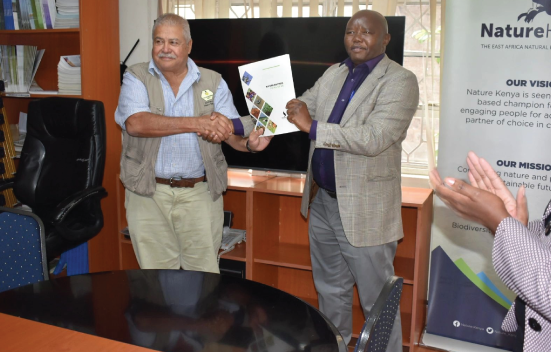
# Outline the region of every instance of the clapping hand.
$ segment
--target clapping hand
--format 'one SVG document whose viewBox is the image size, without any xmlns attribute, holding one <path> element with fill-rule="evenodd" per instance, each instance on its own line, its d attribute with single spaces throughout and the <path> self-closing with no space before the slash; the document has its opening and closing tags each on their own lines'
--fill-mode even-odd
<svg viewBox="0 0 551 352">
<path fill-rule="evenodd" d="M 468 152 L 467 163 L 470 170 L 468 175 L 471 185 L 478 188 L 492 193 L 501 198 L 507 210 L 510 215 L 524 224 L 527 225 L 528 219 L 528 211 L 524 185 L 522 186 L 518 190 L 516 199 L 500 177 L 497 174 L 486 160 L 477 156 L 474 152 Z"/>
<path fill-rule="evenodd" d="M 501 221 L 509 215 L 503 201 L 496 195 L 492 193 L 470 185 L 458 179 L 451 178 L 441 179 L 437 170 L 433 169 L 429 175 L 430 182 L 437 196 L 452 210 L 459 216 L 468 220 L 476 222 L 490 229 L 494 234 Z"/>
</svg>

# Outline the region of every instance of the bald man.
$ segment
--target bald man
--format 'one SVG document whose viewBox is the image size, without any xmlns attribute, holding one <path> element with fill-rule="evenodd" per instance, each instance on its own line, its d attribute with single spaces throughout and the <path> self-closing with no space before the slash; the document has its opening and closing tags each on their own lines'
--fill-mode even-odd
<svg viewBox="0 0 551 352">
<path fill-rule="evenodd" d="M 325 313 L 340 331 L 346 343 L 350 341 L 352 330 L 352 314 L 353 284 L 357 285 L 362 306 L 367 316 L 387 278 L 394 274 L 393 262 L 398 242 L 403 236 L 401 213 L 401 145 L 418 104 L 419 95 L 417 77 L 384 55 L 386 47 L 390 40 L 386 19 L 380 13 L 365 10 L 358 12 L 348 21 L 344 37 L 344 42 L 349 58 L 330 67 L 311 89 L 287 104 L 288 120 L 310 136 L 309 164 L 302 202 L 301 212 L 306 218 L 310 206 L 309 234 L 312 265 L 315 286 L 318 293 L 320 310 Z M 402 345 L 400 316 L 397 314 L 387 351 L 402 351 Z"/>
</svg>

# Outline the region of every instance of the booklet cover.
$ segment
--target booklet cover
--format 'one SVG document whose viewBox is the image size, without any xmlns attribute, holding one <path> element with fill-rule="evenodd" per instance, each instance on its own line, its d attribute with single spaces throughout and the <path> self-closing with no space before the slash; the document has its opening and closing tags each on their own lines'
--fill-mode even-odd
<svg viewBox="0 0 551 352">
<path fill-rule="evenodd" d="M 296 126 L 288 122 L 285 107 L 288 101 L 295 98 L 294 86 L 289 55 L 280 56 L 256 62 L 238 67 L 243 90 L 250 115 L 257 129 L 265 127 L 265 136 L 275 135 L 299 131 Z"/>
</svg>

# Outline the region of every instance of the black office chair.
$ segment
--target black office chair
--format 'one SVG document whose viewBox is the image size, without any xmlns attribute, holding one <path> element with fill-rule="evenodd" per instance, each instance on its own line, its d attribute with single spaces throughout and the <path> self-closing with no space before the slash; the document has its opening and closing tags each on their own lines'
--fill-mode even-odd
<svg viewBox="0 0 551 352">
<path fill-rule="evenodd" d="M 44 226 L 41 220 L 35 215 L 25 211 L 4 207 L 0 207 L 0 292 L 12 289 L 21 286 L 34 283 L 48 279 L 45 249 Z"/>
<path fill-rule="evenodd" d="M 401 296 L 403 284 L 403 278 L 395 276 L 390 276 L 386 282 L 371 310 L 367 319 L 363 326 L 362 330 L 356 344 L 354 352 L 385 352 L 387 347 L 396 316 L 396 314 L 399 310 Z"/>
<path fill-rule="evenodd" d="M 37 215 L 45 225 L 46 253 L 48 261 L 62 253 L 87 241 L 99 233 L 103 225 L 103 216 L 100 204 L 100 200 L 108 195 L 102 185 L 106 148 L 106 136 L 104 107 L 102 102 L 73 98 L 51 97 L 30 102 L 27 117 L 27 132 L 15 178 L 2 181 L 0 185 L 0 192 L 11 187 L 18 201 L 32 208 L 32 212 Z"/>
</svg>

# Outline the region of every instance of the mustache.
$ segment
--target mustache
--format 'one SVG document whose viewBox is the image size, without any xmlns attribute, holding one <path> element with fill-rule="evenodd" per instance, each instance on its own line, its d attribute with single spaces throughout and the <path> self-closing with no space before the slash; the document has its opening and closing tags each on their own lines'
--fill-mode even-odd
<svg viewBox="0 0 551 352">
<path fill-rule="evenodd" d="M 176 59 L 176 55 L 172 54 L 159 53 L 158 56 L 158 58 L 165 58 L 165 57 L 167 58 Z"/>
</svg>

